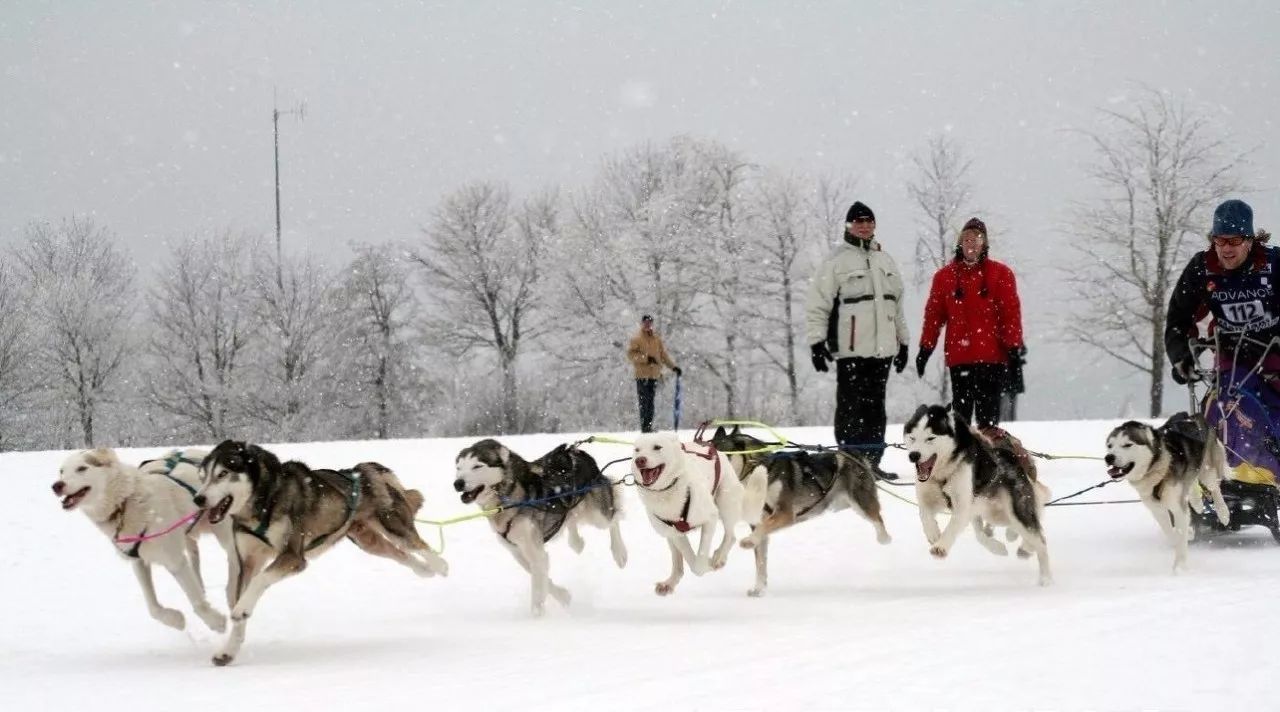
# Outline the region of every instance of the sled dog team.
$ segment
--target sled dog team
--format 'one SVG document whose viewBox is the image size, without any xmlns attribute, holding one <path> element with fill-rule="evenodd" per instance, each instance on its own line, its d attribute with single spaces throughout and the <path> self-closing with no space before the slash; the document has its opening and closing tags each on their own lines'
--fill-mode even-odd
<svg viewBox="0 0 1280 712">
<path fill-rule="evenodd" d="M 406 489 L 392 470 L 372 461 L 346 469 L 313 469 L 298 461 L 283 462 L 258 445 L 228 440 L 211 450 L 178 450 L 135 467 L 121 462 L 112 449 L 87 450 L 67 457 L 52 488 L 65 510 L 80 509 L 131 563 L 152 617 L 169 627 L 184 629 L 185 615 L 158 602 L 152 581 L 152 565 L 162 566 L 176 579 L 196 615 L 214 632 L 227 632 L 227 619 L 205 597 L 196 538 L 211 534 L 227 554 L 230 631 L 212 659 L 217 666 L 232 663 L 244 641 L 246 623 L 266 590 L 345 538 L 367 553 L 391 559 L 424 577 L 448 575 L 448 564 L 420 538 L 413 521 L 424 500 L 418 490 Z M 768 582 L 768 545 L 771 534 L 829 512 L 851 508 L 870 523 L 880 544 L 892 541 L 881 517 L 875 467 L 855 452 L 765 452 L 764 443 L 737 429 L 718 428 L 709 442 L 682 442 L 674 433 L 647 433 L 636 438 L 627 485 L 634 483 L 649 524 L 666 541 L 671 555 L 671 573 L 654 587 L 658 596 L 672 595 L 687 569 L 697 577 L 724 567 L 735 542 L 755 555 L 755 582 L 748 595 L 763 596 Z M 1050 491 L 1010 449 L 988 439 L 945 406 L 921 406 L 904 426 L 904 446 L 916 471 L 915 495 L 930 555 L 944 559 L 966 527 L 989 552 L 1005 557 L 1010 549 L 994 535 L 1000 527 L 1020 558 L 1036 557 L 1040 586 L 1053 581 L 1042 519 Z M 628 554 L 619 528 L 622 481 L 606 479 L 593 458 L 571 445 L 561 445 L 531 462 L 490 438 L 464 448 L 457 456 L 454 487 L 463 503 L 498 511 L 487 519 L 499 542 L 531 577 L 531 612 L 543 615 L 547 596 L 568 606 L 571 593 L 550 579 L 547 543 L 563 532 L 575 553 L 583 550 L 582 523 L 609 531 L 614 564 L 625 568 Z M 1202 438 L 1194 420 L 1181 414 L 1159 428 L 1127 421 L 1107 436 L 1105 461 L 1110 478 L 1130 481 L 1175 549 L 1174 572 L 1185 569 L 1191 507 L 1202 512 L 1201 486 L 1209 493 L 1220 521 L 1227 523 L 1228 510 L 1218 486 L 1226 472 L 1224 450 L 1214 437 Z M 737 542 L 737 524 L 747 523 L 751 533 Z M 936 520 L 942 512 L 951 515 L 944 528 Z"/>
</svg>

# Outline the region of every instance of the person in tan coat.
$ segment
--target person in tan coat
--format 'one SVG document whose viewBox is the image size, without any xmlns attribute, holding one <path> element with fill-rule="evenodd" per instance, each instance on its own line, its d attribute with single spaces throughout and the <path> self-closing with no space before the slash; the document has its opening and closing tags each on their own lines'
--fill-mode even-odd
<svg viewBox="0 0 1280 712">
<path fill-rule="evenodd" d="M 654 406 L 657 385 L 664 366 L 670 369 L 679 377 L 682 373 L 682 369 L 674 363 L 667 351 L 661 337 L 656 333 L 652 316 L 647 314 L 642 317 L 640 329 L 631 339 L 627 351 L 627 358 L 632 363 L 636 382 L 642 433 L 653 432 Z"/>
</svg>

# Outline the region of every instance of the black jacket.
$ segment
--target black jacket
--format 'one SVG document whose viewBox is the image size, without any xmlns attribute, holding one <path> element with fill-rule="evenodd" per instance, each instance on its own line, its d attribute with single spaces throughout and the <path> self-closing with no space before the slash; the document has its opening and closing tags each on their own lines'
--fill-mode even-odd
<svg viewBox="0 0 1280 712">
<path fill-rule="evenodd" d="M 1256 243 L 1242 267 L 1232 270 L 1224 269 L 1212 249 L 1196 254 L 1184 270 L 1169 300 L 1164 338 L 1170 361 L 1175 364 L 1192 356 L 1188 340 L 1196 335 L 1196 323 L 1211 313 L 1213 318 L 1213 325 L 1224 347 L 1234 349 L 1238 336 L 1243 335 L 1263 343 L 1280 334 L 1280 293 L 1275 282 L 1280 276 L 1280 250 Z M 1256 359 L 1261 355 L 1260 349 L 1248 346 L 1246 341 L 1240 352 Z"/>
</svg>

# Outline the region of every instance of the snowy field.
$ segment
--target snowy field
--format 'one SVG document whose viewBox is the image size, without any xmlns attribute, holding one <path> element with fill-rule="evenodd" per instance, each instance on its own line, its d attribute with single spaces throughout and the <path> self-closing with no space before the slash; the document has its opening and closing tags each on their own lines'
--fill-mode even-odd
<svg viewBox="0 0 1280 712">
<path fill-rule="evenodd" d="M 178 633 L 149 619 L 131 570 L 81 512 L 63 513 L 49 490 L 64 452 L 0 454 L 7 483 L 3 525 L 0 685 L 7 709 L 107 710 L 308 709 L 635 709 L 1265 710 L 1277 707 L 1276 669 L 1268 642 L 1280 627 L 1280 550 L 1262 528 L 1192 549 L 1190 573 L 1171 576 L 1172 555 L 1144 508 L 1135 504 L 1052 508 L 1045 518 L 1056 584 L 1039 589 L 1033 562 L 991 556 L 966 532 L 945 562 L 931 559 L 913 506 L 882 495 L 892 545 L 878 546 L 870 525 L 848 511 L 829 515 L 772 538 L 769 593 L 759 600 L 744 595 L 754 579 L 751 553 L 735 549 L 726 569 L 700 578 L 687 574 L 674 596 L 659 599 L 652 586 L 669 572 L 667 546 L 647 525 L 633 491 L 626 497 L 629 565 L 619 571 L 609 557 L 607 532 L 584 530 L 588 548 L 577 557 L 560 538 L 551 545 L 552 576 L 575 595 L 567 610 L 549 600 L 547 617 L 535 621 L 528 613 L 528 577 L 500 547 L 484 521 L 469 521 L 447 528 L 448 579 L 423 579 L 344 542 L 302 574 L 269 591 L 250 622 L 245 647 L 231 668 L 214 668 L 209 661 L 218 638 L 194 617 L 168 574 L 156 573 L 161 601 L 188 613 L 188 631 Z M 427 496 L 423 516 L 439 518 L 468 512 L 451 489 L 454 454 L 473 439 L 298 444 L 273 448 L 279 455 L 330 468 L 378 459 Z M 1112 422 L 1013 423 L 1009 429 L 1035 451 L 1098 456 Z M 1041 461 L 1042 476 L 1058 497 L 1105 478 L 1099 461 Z M 577 434 L 508 437 L 507 445 L 530 459 Z M 211 539 L 203 546 L 206 585 L 219 608 L 225 569 Z M 785 431 L 798 442 L 826 442 L 828 427 Z M 1132 499 L 1123 483 L 1076 499 Z M 623 445 L 590 446 L 600 463 L 629 454 Z M 905 452 L 891 449 L 884 466 L 908 474 Z M 123 451 L 130 462 L 161 453 L 161 449 Z"/>
</svg>

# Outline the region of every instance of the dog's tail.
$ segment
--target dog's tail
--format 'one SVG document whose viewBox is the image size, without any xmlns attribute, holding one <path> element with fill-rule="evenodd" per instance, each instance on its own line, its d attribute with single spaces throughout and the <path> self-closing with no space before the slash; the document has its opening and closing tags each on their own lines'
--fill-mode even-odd
<svg viewBox="0 0 1280 712">
<path fill-rule="evenodd" d="M 404 491 L 404 498 L 409 505 L 413 513 L 417 513 L 423 505 L 425 500 L 424 496 L 417 489 L 408 489 Z"/>
<path fill-rule="evenodd" d="M 767 496 L 768 486 L 768 469 L 762 464 L 754 467 L 743 481 L 744 489 L 744 494 L 742 502 L 742 519 L 752 526 L 758 525 L 762 521 L 763 511 Z"/>
</svg>

